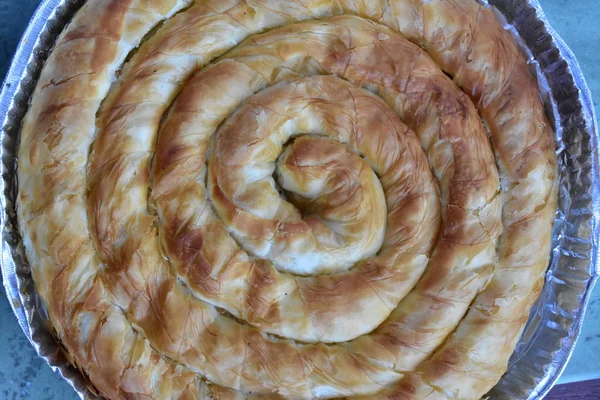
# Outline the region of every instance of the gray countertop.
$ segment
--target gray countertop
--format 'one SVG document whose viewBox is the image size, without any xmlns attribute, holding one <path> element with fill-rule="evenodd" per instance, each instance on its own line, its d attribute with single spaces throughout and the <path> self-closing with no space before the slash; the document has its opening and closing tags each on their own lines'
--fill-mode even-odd
<svg viewBox="0 0 600 400">
<path fill-rule="evenodd" d="M 52 371 L 44 361 L 38 357 L 20 329 L 5 296 L 0 295 L 0 385 L 0 399 L 23 399 L 66 400 L 78 398 L 68 384 Z M 550 22 L 571 48 L 577 56 L 592 92 L 596 96 L 594 105 L 598 114 L 600 95 L 600 2 L 596 0 L 540 0 Z M 584 325 L 582 334 L 573 356 L 560 382 L 563 383 L 600 378 L 600 288 L 593 295 Z M 0 0 L 0 77 L 4 77 L 17 43 L 40 0 Z"/>
</svg>

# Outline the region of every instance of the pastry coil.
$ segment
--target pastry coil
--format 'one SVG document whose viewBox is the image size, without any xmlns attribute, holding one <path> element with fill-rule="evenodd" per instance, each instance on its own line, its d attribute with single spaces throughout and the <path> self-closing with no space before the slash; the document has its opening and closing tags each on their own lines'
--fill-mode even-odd
<svg viewBox="0 0 600 400">
<path fill-rule="evenodd" d="M 553 136 L 536 85 L 516 44 L 488 10 L 473 0 L 330 1 L 220 0 L 179 1 L 88 0 L 60 37 L 42 73 L 23 126 L 19 151 L 19 221 L 36 286 L 45 302 L 55 331 L 76 364 L 106 398 L 307 398 L 479 399 L 500 379 L 543 283 L 556 204 L 556 164 Z"/>
</svg>

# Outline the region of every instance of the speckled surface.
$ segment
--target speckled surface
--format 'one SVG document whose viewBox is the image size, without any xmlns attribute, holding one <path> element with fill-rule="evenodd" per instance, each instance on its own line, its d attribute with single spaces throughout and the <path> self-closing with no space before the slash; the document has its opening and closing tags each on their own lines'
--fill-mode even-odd
<svg viewBox="0 0 600 400">
<path fill-rule="evenodd" d="M 0 399 L 74 400 L 78 398 L 68 384 L 48 367 L 44 360 L 39 358 L 23 334 L 13 315 L 5 295 L 0 295 Z M 592 92 L 595 96 L 594 104 L 599 114 L 600 87 L 600 0 L 539 0 L 553 26 L 565 40 L 577 56 Z M 600 378 L 600 284 L 592 298 L 583 328 L 582 334 L 573 356 L 560 382 L 563 383 Z M 4 77 L 17 43 L 37 5 L 40 0 L 0 0 L 0 77 Z"/>
<path fill-rule="evenodd" d="M 56 400 L 69 400 L 78 398 L 73 390 L 60 376 L 53 372 L 43 359 L 38 356 L 18 325 L 6 298 L 3 294 L 0 299 L 0 399 L 10 400 L 23 399 Z"/>
</svg>

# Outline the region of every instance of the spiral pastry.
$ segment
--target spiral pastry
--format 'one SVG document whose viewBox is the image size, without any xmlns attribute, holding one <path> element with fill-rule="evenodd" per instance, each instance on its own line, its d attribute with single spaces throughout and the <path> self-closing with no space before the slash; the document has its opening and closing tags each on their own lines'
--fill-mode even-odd
<svg viewBox="0 0 600 400">
<path fill-rule="evenodd" d="M 488 9 L 471 0 L 149 0 L 88 0 L 61 35 L 44 68 L 22 127 L 19 161 L 18 217 L 37 290 L 44 300 L 55 331 L 72 359 L 104 397 L 112 399 L 304 399 L 347 398 L 390 399 L 479 399 L 500 379 L 543 283 L 556 204 L 556 164 L 553 136 L 536 85 L 516 44 Z"/>
</svg>

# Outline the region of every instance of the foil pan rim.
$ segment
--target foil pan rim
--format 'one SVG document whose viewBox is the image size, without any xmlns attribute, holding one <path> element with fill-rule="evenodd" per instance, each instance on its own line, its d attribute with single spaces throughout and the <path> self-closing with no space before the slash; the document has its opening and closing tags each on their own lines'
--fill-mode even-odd
<svg viewBox="0 0 600 400">
<path fill-rule="evenodd" d="M 591 133 L 591 138 L 595 146 L 592 147 L 592 169 L 594 177 L 600 176 L 600 140 L 597 117 L 593 103 L 591 91 L 584 76 L 580 65 L 574 53 L 564 40 L 552 26 L 549 22 L 538 0 L 528 0 L 535 8 L 539 18 L 544 24 L 546 29 L 553 38 L 559 50 L 568 64 L 580 93 L 580 100 L 590 117 L 587 122 Z M 565 355 L 560 367 L 555 370 L 554 375 L 548 380 L 546 385 L 537 388 L 540 399 L 545 397 L 550 391 L 565 370 L 577 344 L 590 300 L 592 292 L 600 277 L 600 238 L 597 231 L 600 226 L 600 208 L 597 201 L 593 206 L 593 218 L 595 225 L 594 245 L 592 255 L 595 266 L 592 271 L 590 281 L 583 299 L 581 316 L 576 322 L 576 329 L 577 333 L 574 337 L 571 345 Z M 596 200 L 600 195 L 600 185 L 597 181 L 593 189 Z"/>
<path fill-rule="evenodd" d="M 55 342 L 56 350 L 50 353 L 44 351 L 45 341 L 54 340 L 43 328 L 32 325 L 35 313 L 43 313 L 43 306 L 27 292 L 33 288 L 30 275 L 28 282 L 24 281 L 28 272 L 19 269 L 17 262 L 23 262 L 23 249 L 7 241 L 7 236 L 19 234 L 14 232 L 7 232 L 7 223 L 10 217 L 6 194 L 12 181 L 5 176 L 16 169 L 16 165 L 11 168 L 5 163 L 15 163 L 13 155 L 8 154 L 4 142 L 7 136 L 5 129 L 11 121 L 10 113 L 14 106 L 15 96 L 22 90 L 21 86 L 27 78 L 37 80 L 41 66 L 31 69 L 32 60 L 39 58 L 42 64 L 50 50 L 55 37 L 64 27 L 74 13 L 85 0 L 73 0 L 69 5 L 67 0 L 43 0 L 31 18 L 14 55 L 0 92 L 0 120 L 2 124 L 0 154 L 0 173 L 4 179 L 0 179 L 0 229 L 2 233 L 0 266 L 2 270 L 3 285 L 11 307 L 24 333 L 37 352 L 55 372 L 59 373 L 74 389 L 82 399 L 97 398 L 93 390 L 79 371 L 71 367 L 60 351 L 59 344 Z M 574 350 L 593 288 L 600 275 L 600 178 L 600 141 L 596 116 L 590 91 L 577 60 L 572 51 L 550 24 L 537 0 L 526 0 L 527 4 L 534 9 L 538 20 L 543 24 L 545 30 L 552 38 L 553 43 L 568 66 L 568 71 L 579 93 L 578 97 L 592 144 L 591 153 L 591 168 L 592 214 L 590 218 L 592 235 L 589 277 L 581 294 L 581 298 L 572 323 L 568 328 L 568 336 L 561 349 L 552 355 L 552 361 L 544 376 L 528 394 L 527 399 L 541 399 L 547 394 L 563 372 Z M 45 48 L 40 42 L 44 34 L 52 30 L 57 34 L 50 33 L 51 44 Z M 488 6 L 499 0 L 478 0 Z M 34 91 L 25 88 L 28 98 Z M 62 22 L 54 20 L 59 13 Z"/>
<path fill-rule="evenodd" d="M 595 200 L 600 198 L 600 184 L 598 180 L 600 173 L 600 138 L 598 128 L 598 121 L 593 103 L 591 91 L 584 76 L 580 65 L 574 53 L 564 40 L 552 26 L 545 14 L 539 0 L 526 0 L 535 9 L 538 19 L 543 23 L 546 30 L 552 38 L 556 46 L 566 62 L 577 87 L 579 91 L 579 99 L 588 117 L 586 121 L 593 144 L 591 152 L 592 174 L 596 179 L 592 188 Z M 592 254 L 592 261 L 593 267 L 590 274 L 590 278 L 581 303 L 581 314 L 572 327 L 576 332 L 565 351 L 556 356 L 558 367 L 548 374 L 545 383 L 541 382 L 530 395 L 529 399 L 544 398 L 556 383 L 566 368 L 572 356 L 580 335 L 581 329 L 594 287 L 600 279 L 600 239 L 599 235 L 600 223 L 600 203 L 597 201 L 592 204 L 593 210 L 594 234 L 592 239 L 594 243 Z"/>
<path fill-rule="evenodd" d="M 5 157 L 6 150 L 4 144 L 5 128 L 9 121 L 9 113 L 13 106 L 15 94 L 19 92 L 21 83 L 29 73 L 27 69 L 39 48 L 41 35 L 48 29 L 48 23 L 56 13 L 58 8 L 64 4 L 64 0 L 43 0 L 37 8 L 30 19 L 14 54 L 0 91 L 0 140 L 1 144 L 0 149 L 0 231 L 1 235 L 0 249 L 1 253 L 0 266 L 2 277 L 2 281 L 9 304 L 24 334 L 39 356 L 44 359 L 50 368 L 67 382 L 82 400 L 88 400 L 96 397 L 82 375 L 77 373 L 63 357 L 56 357 L 56 353 L 51 356 L 42 354 L 41 347 L 32 330 L 31 323 L 32 313 L 25 306 L 28 300 L 23 285 L 22 278 L 17 270 L 17 266 L 13 258 L 15 251 L 23 251 L 23 249 L 12 249 L 5 239 L 8 216 L 6 191 L 7 187 Z M 41 69 L 34 73 L 36 81 Z M 47 55 L 42 56 L 45 62 Z M 48 54 L 51 49 L 45 50 Z"/>
<path fill-rule="evenodd" d="M 25 68 L 17 61 L 26 59 L 27 65 L 31 59 L 37 40 L 33 43 L 30 38 L 37 38 L 55 8 L 58 4 L 58 0 L 44 0 L 38 7 L 30 19 L 13 56 L 8 70 L 1 87 L 0 100 L 1 134 L 4 135 L 4 128 L 8 118 L 8 112 L 12 105 L 13 96 L 17 92 L 18 84 L 25 74 Z M 0 246 L 1 255 L 0 266 L 2 273 L 2 280 L 10 306 L 17 319 L 20 326 L 30 343 L 36 347 L 32 339 L 20 290 L 20 283 L 17 277 L 14 261 L 13 262 L 8 244 L 2 239 Z M 3 194 L 0 198 L 0 231 L 4 233 L 7 217 L 6 198 Z M 0 179 L 0 193 L 5 193 L 6 180 Z M 0 149 L 0 159 L 3 159 L 5 150 L 3 145 Z M 4 175 L 5 169 L 2 161 L 0 165 L 0 174 Z"/>
</svg>

